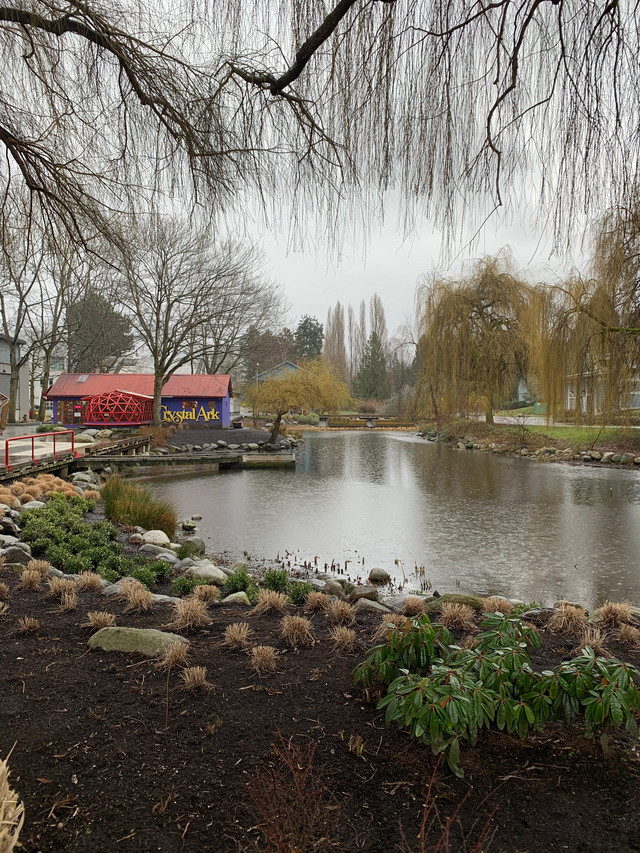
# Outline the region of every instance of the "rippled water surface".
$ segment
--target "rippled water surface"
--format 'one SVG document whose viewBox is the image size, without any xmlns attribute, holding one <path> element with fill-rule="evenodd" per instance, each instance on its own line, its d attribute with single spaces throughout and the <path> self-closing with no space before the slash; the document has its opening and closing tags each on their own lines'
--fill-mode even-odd
<svg viewBox="0 0 640 853">
<path fill-rule="evenodd" d="M 531 601 L 564 597 L 591 605 L 605 598 L 627 598 L 640 603 L 640 473 L 630 470 L 550 464 L 467 451 L 454 451 L 407 434 L 371 432 L 310 433 L 298 451 L 296 470 L 227 471 L 215 476 L 193 476 L 157 481 L 154 487 L 175 500 L 183 516 L 202 513 L 199 531 L 213 550 L 272 558 L 288 549 L 300 561 L 318 556 L 320 564 L 349 560 L 349 574 L 356 576 L 379 564 L 401 579 L 403 567 L 412 589 L 415 564 L 424 565 L 428 577 L 440 592 L 460 589 L 483 594 L 498 593 Z"/>
</svg>

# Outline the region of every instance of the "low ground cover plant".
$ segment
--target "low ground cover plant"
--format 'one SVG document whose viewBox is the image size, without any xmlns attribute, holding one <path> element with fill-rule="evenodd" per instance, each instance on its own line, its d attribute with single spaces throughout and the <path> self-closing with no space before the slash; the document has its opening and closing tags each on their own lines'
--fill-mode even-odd
<svg viewBox="0 0 640 853">
<path fill-rule="evenodd" d="M 637 736 L 638 728 L 634 714 L 640 711 L 640 693 L 635 683 L 638 673 L 634 667 L 611 658 L 600 657 L 589 646 L 582 648 L 578 657 L 538 674 L 532 669 L 529 649 L 539 647 L 540 641 L 536 631 L 518 619 L 497 612 L 486 615 L 472 649 L 464 649 L 454 643 L 453 638 L 445 627 L 431 622 L 426 614 L 407 621 L 405 625 L 391 628 L 387 639 L 370 650 L 366 660 L 355 669 L 354 680 L 366 687 L 375 679 L 387 686 L 387 693 L 377 706 L 386 709 L 386 723 L 408 728 L 410 735 L 430 745 L 435 754 L 444 753 L 453 772 L 462 777 L 459 759 L 461 746 L 466 742 L 474 745 L 481 730 L 493 726 L 525 739 L 531 731 L 540 731 L 549 720 L 571 725 L 579 719 L 588 738 L 598 735 L 606 751 L 611 732 L 622 726 Z"/>
<path fill-rule="evenodd" d="M 120 531 L 108 521 L 88 522 L 84 520 L 84 514 L 94 508 L 94 503 L 77 495 L 68 500 L 64 495 L 53 493 L 44 507 L 23 511 L 21 518 L 22 527 L 21 538 L 30 545 L 33 556 L 40 558 L 37 563 L 42 566 L 50 564 L 67 573 L 84 576 L 88 573 L 96 573 L 105 579 L 113 582 L 124 576 L 134 577 L 144 585 L 150 587 L 168 575 L 171 570 L 169 563 L 163 560 L 150 561 L 142 556 L 126 557 L 123 545 L 115 541 Z"/>
<path fill-rule="evenodd" d="M 250 601 L 254 606 L 258 601 L 258 588 L 255 580 L 248 572 L 245 568 L 241 568 L 233 574 L 229 576 L 225 585 L 225 596 L 242 591 L 246 593 Z"/>
</svg>

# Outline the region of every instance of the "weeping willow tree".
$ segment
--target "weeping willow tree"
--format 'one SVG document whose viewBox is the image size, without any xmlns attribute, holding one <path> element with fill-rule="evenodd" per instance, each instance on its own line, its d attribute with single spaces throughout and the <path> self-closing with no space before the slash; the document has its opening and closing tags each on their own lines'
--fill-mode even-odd
<svg viewBox="0 0 640 853">
<path fill-rule="evenodd" d="M 487 423 L 493 423 L 493 411 L 499 402 L 512 392 L 519 379 L 526 374 L 527 347 L 523 332 L 523 319 L 527 309 L 528 288 L 508 270 L 506 259 L 502 256 L 477 262 L 470 276 L 459 281 L 437 280 L 422 288 L 422 332 L 419 344 L 420 370 L 415 404 L 418 415 L 433 414 L 437 418 L 442 414 L 457 414 L 481 407 L 485 413 Z"/>
<path fill-rule="evenodd" d="M 556 416 L 568 409 L 574 410 L 576 417 L 591 421 L 598 417 L 604 420 L 619 412 L 628 413 L 636 394 L 640 363 L 640 192 L 634 191 L 628 203 L 609 211 L 597 225 L 590 278 L 584 279 L 575 274 L 562 284 L 554 287 L 537 286 L 532 299 L 528 338 L 531 348 L 531 369 L 538 378 L 540 395 L 548 404 L 548 414 Z"/>
<path fill-rule="evenodd" d="M 453 230 L 471 216 L 476 222 L 522 195 L 522 177 L 550 218 L 557 233 L 568 230 L 578 211 L 603 209 L 616 191 L 638 178 L 637 117 L 640 112 L 640 14 L 635 4 L 586 0 L 459 0 L 332 0 L 328 3 L 262 0 L 174 0 L 169 4 L 138 0 L 9 0 L 0 9 L 3 73 L 0 82 L 0 201 L 24 189 L 36 211 L 86 235 L 108 228 L 109 211 L 144 210 L 164 197 L 206 202 L 208 209 L 244 198 L 263 204 L 266 217 L 288 223 L 296 237 L 307 232 L 301 220 L 318 212 L 328 233 L 342 236 L 345 222 L 358 228 L 389 189 L 397 189 L 408 219 L 417 207 Z M 354 215 L 359 200 L 362 219 Z"/>
</svg>

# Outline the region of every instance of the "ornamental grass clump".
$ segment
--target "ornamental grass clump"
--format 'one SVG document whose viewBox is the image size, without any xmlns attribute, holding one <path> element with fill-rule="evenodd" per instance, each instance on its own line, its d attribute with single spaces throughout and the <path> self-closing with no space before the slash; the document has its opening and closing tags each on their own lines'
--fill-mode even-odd
<svg viewBox="0 0 640 853">
<path fill-rule="evenodd" d="M 152 608 L 153 604 L 153 596 L 138 580 L 124 580 L 120 582 L 120 591 L 118 598 L 126 603 L 124 613 L 142 613 Z"/>
<path fill-rule="evenodd" d="M 132 526 L 140 526 L 147 530 L 161 530 L 167 534 L 171 540 L 174 535 L 178 519 L 178 513 L 175 506 L 170 500 L 155 497 L 147 487 L 128 481 L 117 475 L 112 475 L 106 482 L 101 490 L 101 496 L 105 505 L 105 515 L 109 520 Z"/>
<path fill-rule="evenodd" d="M 253 647 L 250 652 L 249 659 L 249 663 L 251 670 L 259 676 L 263 676 L 273 674 L 276 670 L 279 653 L 276 649 L 270 646 L 265 646 L 259 645 Z"/>
<path fill-rule="evenodd" d="M 463 604 L 449 602 L 442 605 L 440 619 L 441 623 L 450 630 L 460 630 L 467 631 L 472 630 L 475 626 L 474 618 L 475 612 L 473 609 Z"/>
<path fill-rule="evenodd" d="M 81 624 L 81 627 L 87 627 L 95 630 L 99 630 L 106 627 L 113 627 L 116 623 L 116 619 L 115 615 L 105 611 L 90 611 L 87 615 L 87 621 Z"/>
<path fill-rule="evenodd" d="M 350 624 L 354 622 L 356 618 L 356 611 L 354 606 L 345 601 L 339 600 L 330 601 L 328 609 L 328 614 L 331 620 L 338 624 Z"/>
<path fill-rule="evenodd" d="M 176 666 L 186 667 L 188 660 L 189 642 L 174 642 L 167 645 L 155 665 L 157 668 L 168 672 Z"/>
<path fill-rule="evenodd" d="M 393 631 L 389 640 L 371 649 L 365 660 L 355 669 L 354 678 L 366 688 L 376 679 L 388 688 L 378 707 L 386 709 L 386 724 L 396 723 L 408 729 L 411 736 L 429 744 L 435 754 L 445 753 L 450 769 L 459 776 L 463 775 L 459 762 L 461 746 L 466 742 L 474 745 L 481 729 L 494 727 L 525 739 L 532 732 L 540 731 L 548 722 L 581 725 L 587 738 L 599 736 L 603 750 L 607 751 L 610 734 L 623 726 L 636 738 L 638 734 L 636 716 L 640 711 L 640 694 L 636 682 L 640 674 L 632 665 L 597 655 L 592 647 L 584 647 L 578 656 L 542 673 L 533 671 L 529 648 L 540 648 L 539 635 L 516 618 L 497 613 L 486 615 L 472 651 L 455 646 L 447 629 L 440 625 L 430 623 L 427 614 L 414 618 L 409 629 Z"/>
<path fill-rule="evenodd" d="M 201 690 L 208 691 L 213 689 L 213 684 L 207 681 L 206 676 L 207 672 L 206 667 L 200 666 L 188 667 L 182 670 L 181 675 L 183 682 L 184 689 L 189 690 Z"/>
<path fill-rule="evenodd" d="M 400 613 L 389 613 L 383 615 L 380 624 L 375 630 L 372 637 L 373 640 L 382 640 L 386 639 L 390 636 L 390 632 L 400 626 L 404 626 L 410 624 L 407 617 Z"/>
<path fill-rule="evenodd" d="M 495 612 L 499 612 L 505 615 L 509 615 L 511 613 L 513 606 L 510 601 L 497 597 L 490 597 L 482 599 L 482 604 L 483 612 L 493 613 Z"/>
<path fill-rule="evenodd" d="M 101 591 L 103 587 L 102 578 L 96 572 L 88 571 L 78 573 L 75 581 L 76 589 L 82 591 Z"/>
<path fill-rule="evenodd" d="M 282 592 L 278 592 L 270 589 L 261 589 L 258 593 L 258 599 L 257 603 L 251 612 L 254 615 L 259 615 L 271 611 L 286 612 L 288 605 L 288 599 L 286 593 Z"/>
<path fill-rule="evenodd" d="M 310 613 L 327 612 L 329 605 L 329 599 L 327 595 L 321 592 L 314 591 L 309 593 L 304 605 L 304 611 Z"/>
<path fill-rule="evenodd" d="M 621 643 L 636 648 L 640 647 L 640 630 L 634 626 L 622 623 L 620 626 L 619 631 L 619 638 Z"/>
<path fill-rule="evenodd" d="M 424 608 L 424 600 L 417 596 L 406 596 L 403 603 L 403 611 L 406 616 L 413 617 L 423 612 Z"/>
<path fill-rule="evenodd" d="M 576 653 L 580 653 L 587 647 L 593 650 L 594 654 L 606 657 L 611 657 L 610 653 L 604 647 L 605 636 L 599 627 L 587 627 L 582 633 L 580 637 L 580 641 L 578 646 L 575 650 Z"/>
<path fill-rule="evenodd" d="M 334 650 L 339 654 L 345 654 L 353 652 L 356 644 L 356 632 L 342 625 L 337 625 L 332 630 L 330 634 Z"/>
<path fill-rule="evenodd" d="M 19 837 L 24 821 L 24 807 L 20 800 L 18 795 L 11 787 L 9 783 L 9 771 L 7 761 L 0 759 L 0 853 L 10 853 L 20 846 Z"/>
<path fill-rule="evenodd" d="M 39 589 L 42 578 L 41 574 L 37 571 L 31 570 L 25 568 L 20 577 L 20 580 L 18 584 L 19 589 L 34 591 Z"/>
<path fill-rule="evenodd" d="M 252 632 L 249 624 L 245 622 L 235 623 L 229 625 L 225 628 L 223 644 L 231 649 L 240 650 L 244 650 L 249 644 L 249 637 Z"/>
<path fill-rule="evenodd" d="M 63 593 L 60 599 L 60 604 L 59 609 L 61 612 L 77 610 L 78 600 L 75 590 L 71 590 Z"/>
<path fill-rule="evenodd" d="M 51 577 L 48 582 L 48 588 L 47 597 L 60 598 L 66 593 L 72 592 L 76 587 L 75 581 L 65 578 Z"/>
<path fill-rule="evenodd" d="M 572 635 L 579 638 L 587 628 L 588 624 L 586 613 L 584 609 L 562 601 L 557 611 L 550 618 L 547 623 L 547 629 L 552 633 L 563 633 Z"/>
<path fill-rule="evenodd" d="M 605 601 L 599 610 L 600 620 L 600 624 L 609 627 L 619 627 L 621 624 L 630 622 L 632 620 L 631 605 L 628 601 L 618 602 Z"/>
<path fill-rule="evenodd" d="M 193 593 L 194 597 L 208 604 L 218 601 L 219 597 L 219 591 L 216 586 L 208 584 L 202 584 L 204 585 L 199 585 L 194 588 Z"/>
<path fill-rule="evenodd" d="M 40 626 L 40 623 L 38 619 L 33 617 L 25 617 L 27 616 L 19 618 L 17 624 L 17 628 L 18 632 L 24 634 L 34 632 L 38 630 Z"/>
<path fill-rule="evenodd" d="M 166 627 L 176 630 L 189 630 L 206 627 L 212 624 L 212 620 L 208 613 L 206 603 L 194 597 L 189 597 L 175 602 L 174 607 L 174 618 Z"/>
<path fill-rule="evenodd" d="M 281 621 L 280 626 L 281 636 L 289 646 L 294 647 L 301 645 L 313 645 L 316 641 L 311 629 L 311 622 L 305 617 L 285 615 Z"/>
<path fill-rule="evenodd" d="M 30 571 L 37 571 L 42 578 L 46 577 L 50 568 L 50 563 L 45 560 L 31 560 L 26 564 L 26 569 Z"/>
<path fill-rule="evenodd" d="M 9 587 L 5 582 L 0 582 L 0 601 L 6 601 L 10 596 L 10 592 Z"/>
</svg>

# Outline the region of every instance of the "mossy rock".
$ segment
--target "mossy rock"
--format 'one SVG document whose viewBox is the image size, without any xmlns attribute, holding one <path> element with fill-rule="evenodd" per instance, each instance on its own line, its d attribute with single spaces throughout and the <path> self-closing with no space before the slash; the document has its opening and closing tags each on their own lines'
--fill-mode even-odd
<svg viewBox="0 0 640 853">
<path fill-rule="evenodd" d="M 483 599 L 473 596 L 460 594 L 448 593 L 423 604 L 424 610 L 428 612 L 439 611 L 444 603 L 461 604 L 468 606 L 480 614 L 484 610 Z"/>
<path fill-rule="evenodd" d="M 146 629 L 127 627 L 105 627 L 96 632 L 88 641 L 89 648 L 110 651 L 132 652 L 152 656 L 162 653 L 167 646 L 173 643 L 189 643 L 186 639 L 179 635 L 154 629 Z"/>
</svg>

